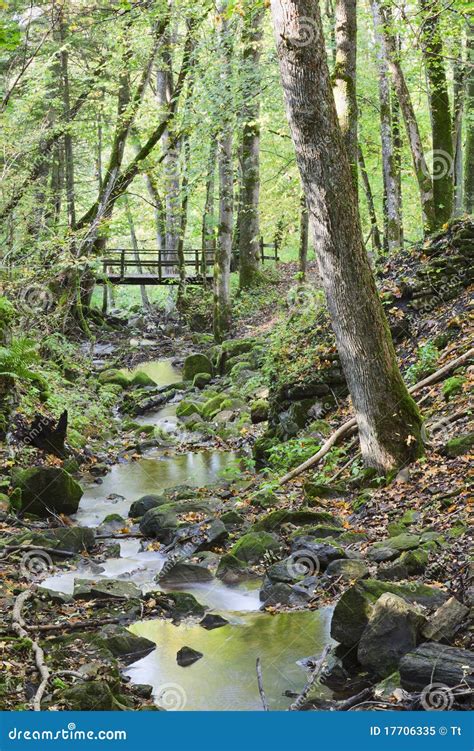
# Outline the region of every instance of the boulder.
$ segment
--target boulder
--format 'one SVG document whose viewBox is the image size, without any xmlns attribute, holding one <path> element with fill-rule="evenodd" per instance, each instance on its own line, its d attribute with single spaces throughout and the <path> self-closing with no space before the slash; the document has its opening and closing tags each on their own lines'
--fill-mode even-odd
<svg viewBox="0 0 474 751">
<path fill-rule="evenodd" d="M 179 526 L 181 526 L 180 515 L 195 512 L 204 514 L 209 517 L 211 511 L 211 507 L 216 504 L 209 502 L 189 499 L 180 501 L 169 502 L 149 510 L 140 518 L 139 528 L 143 535 L 147 537 L 152 537 L 157 539 L 165 544 L 170 544 L 174 539 Z"/>
<path fill-rule="evenodd" d="M 169 499 L 162 495 L 149 494 L 145 495 L 133 502 L 129 510 L 128 515 L 131 518 L 141 518 L 145 513 L 151 509 L 156 508 L 169 502 Z"/>
<path fill-rule="evenodd" d="M 245 563 L 234 555 L 229 553 L 222 556 L 218 565 L 216 573 L 216 577 L 226 583 L 231 584 L 235 583 L 243 576 L 247 573 L 247 567 Z"/>
<path fill-rule="evenodd" d="M 337 559 L 330 562 L 326 570 L 326 576 L 333 578 L 337 578 L 342 577 L 342 581 L 349 581 L 366 578 L 369 576 L 369 568 L 365 561 L 361 560 Z"/>
<path fill-rule="evenodd" d="M 451 642 L 462 623 L 469 613 L 469 608 L 458 601 L 455 597 L 451 597 L 436 610 L 422 629 L 422 634 L 427 640 L 438 641 L 444 641 Z"/>
<path fill-rule="evenodd" d="M 135 599 L 139 599 L 142 594 L 140 589 L 131 581 L 108 579 L 93 581 L 78 579 L 74 579 L 74 585 L 73 598 L 81 600 L 104 599 L 117 599 L 122 600 Z"/>
<path fill-rule="evenodd" d="M 268 420 L 269 404 L 267 400 L 261 399 L 257 399 L 251 403 L 250 408 L 250 415 L 252 424 L 257 424 Z"/>
<path fill-rule="evenodd" d="M 202 653 L 187 646 L 183 646 L 178 652 L 176 658 L 178 665 L 182 667 L 190 666 L 191 665 L 203 657 L 203 653 Z"/>
<path fill-rule="evenodd" d="M 389 593 L 385 593 L 376 602 L 366 627 L 359 642 L 357 654 L 359 662 L 366 668 L 379 677 L 386 677 L 397 669 L 401 657 L 416 646 L 419 632 L 424 620 L 420 610 L 399 596 Z"/>
<path fill-rule="evenodd" d="M 116 701 L 108 683 L 104 680 L 95 680 L 93 681 L 81 682 L 65 689 L 61 693 L 61 698 L 70 710 L 83 711 L 109 711 L 117 709 Z"/>
<path fill-rule="evenodd" d="M 156 578 L 161 584 L 171 585 L 169 584 L 178 585 L 209 581 L 213 579 L 213 574 L 206 562 L 194 562 L 182 560 L 178 560 L 174 562 L 170 559 L 165 564 L 163 568 Z"/>
<path fill-rule="evenodd" d="M 132 633 L 122 626 L 108 625 L 102 631 L 101 636 L 107 647 L 113 655 L 121 660 L 124 664 L 128 665 L 148 655 L 156 648 L 156 644 L 152 641 L 144 637 L 136 635 Z"/>
<path fill-rule="evenodd" d="M 379 579 L 391 581 L 408 579 L 408 577 L 422 574 L 426 568 L 429 556 L 428 551 L 421 549 L 406 551 L 395 561 L 383 564 L 379 567 L 377 575 Z"/>
<path fill-rule="evenodd" d="M 167 599 L 168 597 L 174 602 L 170 612 L 171 616 L 174 620 L 179 620 L 182 618 L 190 616 L 201 616 L 205 613 L 205 609 L 191 593 L 176 591 L 166 592 Z"/>
<path fill-rule="evenodd" d="M 201 417 L 202 404 L 195 402 L 186 400 L 182 400 L 178 405 L 176 410 L 176 414 L 178 418 L 184 418 L 194 416 Z"/>
<path fill-rule="evenodd" d="M 236 527 L 240 526 L 245 522 L 245 518 L 237 512 L 232 510 L 229 510 L 221 515 L 220 519 L 223 523 L 227 529 L 233 529 Z"/>
<path fill-rule="evenodd" d="M 86 527 L 60 527 L 46 530 L 45 535 L 53 539 L 57 548 L 64 550 L 69 550 L 75 553 L 93 550 L 95 543 L 95 533 L 94 529 Z"/>
<path fill-rule="evenodd" d="M 444 447 L 444 452 L 448 457 L 453 458 L 464 454 L 470 451 L 474 445 L 474 431 L 449 440 Z"/>
<path fill-rule="evenodd" d="M 228 625 L 229 621 L 217 614 L 208 613 L 198 624 L 207 630 L 211 630 L 222 627 Z"/>
<path fill-rule="evenodd" d="M 283 524 L 291 524 L 298 526 L 312 524 L 316 525 L 321 524 L 329 524 L 335 527 L 341 527 L 340 522 L 331 514 L 327 512 L 320 512 L 309 509 L 304 509 L 293 511 L 280 509 L 269 513 L 264 516 L 257 522 L 253 525 L 252 529 L 256 531 L 264 530 L 269 531 L 278 529 Z"/>
<path fill-rule="evenodd" d="M 205 372 L 207 373 L 198 373 L 194 376 L 193 381 L 193 387 L 200 389 L 206 388 L 206 387 L 212 379 L 212 374 Z"/>
<path fill-rule="evenodd" d="M 266 581 L 260 592 L 260 599 L 263 603 L 263 607 L 274 606 L 279 605 L 296 607 L 303 606 L 307 603 L 310 598 L 310 594 L 303 591 L 299 591 L 289 584 L 281 582 L 273 583 Z"/>
<path fill-rule="evenodd" d="M 474 654 L 470 651 L 432 642 L 426 642 L 405 654 L 400 661 L 399 669 L 402 687 L 406 690 L 412 692 L 424 692 L 424 701 L 432 708 L 440 708 L 449 709 L 452 703 L 452 697 L 449 692 L 444 694 L 445 705 L 436 707 L 436 700 L 443 701 L 442 689 L 461 685 L 474 690 Z M 434 684 L 438 684 L 439 693 L 436 698 L 436 688 Z M 433 686 L 432 693 L 428 690 Z"/>
<path fill-rule="evenodd" d="M 13 486 L 21 491 L 21 513 L 28 513 L 43 517 L 49 516 L 51 512 L 68 515 L 76 513 L 83 493 L 81 486 L 64 469 L 57 467 L 48 467 L 44 466 L 15 471 L 13 475 Z"/>
<path fill-rule="evenodd" d="M 103 385 L 110 384 L 122 387 L 124 389 L 128 388 L 131 383 L 130 378 L 126 374 L 119 370 L 115 369 L 110 369 L 101 372 L 98 376 L 98 382 Z"/>
<path fill-rule="evenodd" d="M 381 595 L 388 592 L 397 595 L 410 603 L 421 605 L 428 608 L 435 609 L 448 599 L 447 594 L 440 589 L 421 584 L 396 584 L 370 579 L 361 580 L 345 591 L 337 603 L 333 613 L 331 624 L 331 637 L 348 647 L 358 643 L 368 623 L 375 604 Z"/>
<path fill-rule="evenodd" d="M 255 563 L 261 560 L 266 552 L 277 552 L 281 550 L 281 544 L 274 535 L 266 532 L 259 532 L 253 531 L 242 536 L 231 548 L 230 554 L 239 560 L 248 563 Z"/>
<path fill-rule="evenodd" d="M 310 538 L 302 537 L 295 539 L 292 548 L 292 556 L 295 561 L 299 559 L 303 561 L 307 560 L 313 568 L 313 573 L 318 573 L 326 570 L 330 563 L 335 560 L 346 558 L 347 556 L 343 548 L 338 546 L 334 541 L 329 542 L 328 540 L 317 541 Z"/>
<path fill-rule="evenodd" d="M 208 374 L 212 376 L 213 370 L 212 364 L 208 357 L 200 353 L 192 354 L 185 358 L 183 368 L 183 380 L 188 381 L 192 381 L 196 375 L 204 373 Z"/>
<path fill-rule="evenodd" d="M 138 371 L 131 377 L 131 385 L 133 386 L 145 388 L 152 387 L 156 387 L 157 385 L 155 381 L 146 373 L 142 371 Z"/>
<path fill-rule="evenodd" d="M 343 498 L 348 494 L 347 490 L 344 486 L 336 485 L 330 485 L 324 484 L 310 480 L 309 480 L 304 483 L 303 490 L 305 498 L 310 500 L 317 499 L 328 499 L 333 500 Z"/>
</svg>

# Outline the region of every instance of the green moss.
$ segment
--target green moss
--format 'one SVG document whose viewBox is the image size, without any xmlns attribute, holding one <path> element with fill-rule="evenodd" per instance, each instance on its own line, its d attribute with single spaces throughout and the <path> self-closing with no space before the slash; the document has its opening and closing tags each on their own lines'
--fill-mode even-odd
<svg viewBox="0 0 474 751">
<path fill-rule="evenodd" d="M 100 373 L 98 377 L 98 382 L 101 384 L 110 384 L 120 386 L 124 389 L 128 388 L 131 383 L 129 377 L 119 370 L 115 369 L 110 369 Z"/>
<path fill-rule="evenodd" d="M 258 532 L 254 531 L 246 534 L 237 541 L 230 550 L 230 554 L 241 561 L 249 563 L 255 563 L 262 559 L 265 553 L 270 551 L 275 552 L 281 550 L 281 545 L 275 536 L 266 532 Z"/>
</svg>

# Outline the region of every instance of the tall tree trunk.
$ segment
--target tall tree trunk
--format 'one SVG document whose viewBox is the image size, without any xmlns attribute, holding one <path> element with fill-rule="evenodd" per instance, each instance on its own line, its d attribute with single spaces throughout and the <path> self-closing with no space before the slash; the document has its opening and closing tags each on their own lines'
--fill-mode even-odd
<svg viewBox="0 0 474 751">
<path fill-rule="evenodd" d="M 352 172 L 354 185 L 357 191 L 358 138 L 357 131 L 358 115 L 357 111 L 356 82 L 357 30 L 356 0 L 336 0 L 335 9 L 335 30 L 336 60 L 333 75 L 333 89 L 338 117 Z"/>
<path fill-rule="evenodd" d="M 73 141 L 69 128 L 67 128 L 64 137 L 64 159 L 66 190 L 66 198 L 68 218 L 68 224 L 70 229 L 74 230 L 76 223 L 75 196 L 74 164 Z M 59 29 L 61 45 L 60 60 L 62 84 L 63 114 L 65 123 L 70 123 L 70 94 L 68 53 L 66 45 L 66 35 L 64 19 L 61 17 L 59 25 Z"/>
<path fill-rule="evenodd" d="M 143 274 L 139 252 L 139 247 L 137 239 L 133 217 L 128 197 L 125 197 L 125 203 L 126 215 L 129 227 L 130 237 L 132 246 L 134 253 L 134 257 L 139 274 Z M 146 311 L 150 309 L 150 303 L 145 285 L 140 285 L 140 291 L 143 307 Z"/>
<path fill-rule="evenodd" d="M 211 141 L 209 151 L 206 180 L 205 189 L 205 199 L 202 222 L 201 240 L 202 246 L 202 272 L 205 283 L 207 276 L 207 263 L 209 258 L 215 254 L 216 245 L 215 230 L 215 180 L 217 149 L 217 145 L 215 140 L 211 135 Z"/>
<path fill-rule="evenodd" d="M 242 87 L 243 101 L 242 157 L 241 161 L 242 175 L 239 220 L 239 260 L 240 266 L 239 283 L 240 289 L 247 289 L 254 285 L 259 279 L 260 262 L 259 251 L 260 235 L 259 210 L 260 170 L 260 95 L 261 81 L 260 64 L 264 9 L 252 0 L 246 0 L 242 37 L 243 43 L 243 83 Z"/>
<path fill-rule="evenodd" d="M 399 229 L 399 237 L 400 247 L 403 247 L 404 243 L 403 216 L 402 187 L 402 150 L 403 146 L 401 125 L 400 106 L 393 85 L 390 86 L 391 97 L 391 123 L 393 150 L 394 172 L 395 176 L 396 204 L 398 207 Z"/>
<path fill-rule="evenodd" d="M 360 226 L 356 194 L 333 99 L 318 0 L 272 0 L 271 4 L 278 55 L 289 123 L 305 193 L 318 256 L 319 269 L 340 357 L 349 388 L 358 424 L 362 455 L 366 464 L 384 473 L 416 457 L 422 453 L 421 419 L 415 404 L 409 395 L 399 371 L 393 344 L 363 242 Z M 312 30 L 311 38 L 305 45 L 301 44 L 305 26 L 309 24 Z"/>
<path fill-rule="evenodd" d="M 443 51 L 442 37 L 439 25 L 440 8 L 437 0 L 420 0 L 424 17 L 422 23 L 422 49 L 428 81 L 430 113 L 432 126 L 433 166 L 432 170 L 434 206 L 437 226 L 441 226 L 450 220 L 453 210 L 453 148 L 451 126 L 452 126 L 451 113 Z"/>
<path fill-rule="evenodd" d="M 229 110 L 231 98 L 231 89 L 232 43 L 230 34 L 229 23 L 226 17 L 227 0 L 219 0 L 217 10 L 219 17 L 218 41 L 219 59 L 221 74 L 221 84 L 224 90 L 224 96 L 227 106 L 222 114 L 219 126 L 217 159 L 219 176 L 219 221 L 214 276 L 214 319 L 213 323 L 214 337 L 217 342 L 222 341 L 230 331 L 231 323 L 230 274 L 232 250 L 233 209 L 233 185 L 232 140 L 233 125 L 232 114 Z"/>
<path fill-rule="evenodd" d="M 453 157 L 454 203 L 453 212 L 454 216 L 458 216 L 462 213 L 463 207 L 463 145 L 462 138 L 465 85 L 465 72 L 462 57 L 463 53 L 462 44 L 459 44 L 457 53 L 460 58 L 453 61 L 453 121 L 452 128 L 453 150 Z"/>
<path fill-rule="evenodd" d="M 386 14 L 386 10 L 381 7 L 379 0 L 373 0 L 377 5 L 382 21 L 383 34 L 387 55 L 388 64 L 392 77 L 393 83 L 403 116 L 419 191 L 423 222 L 425 232 L 432 232 L 438 227 L 435 214 L 433 195 L 433 185 L 429 168 L 426 161 L 420 133 L 411 98 L 399 60 L 399 55 L 394 35 L 390 27 L 390 20 Z"/>
<path fill-rule="evenodd" d="M 359 145 L 358 152 L 359 168 L 366 198 L 368 212 L 371 225 L 371 231 L 372 247 L 376 253 L 380 253 L 382 250 L 382 246 L 373 197 L 372 191 L 365 163 L 363 152 Z"/>
<path fill-rule="evenodd" d="M 466 58 L 467 62 L 466 69 L 466 128 L 465 151 L 464 182 L 464 202 L 466 212 L 470 214 L 474 212 L 474 23 L 468 27 L 468 34 L 466 46 Z"/>
<path fill-rule="evenodd" d="M 376 51 L 378 67 L 378 79 L 382 157 L 382 164 L 384 193 L 385 233 L 384 242 L 386 249 L 390 251 L 401 246 L 402 242 L 401 233 L 401 217 L 400 194 L 397 183 L 396 164 L 394 149 L 394 136 L 392 128 L 392 117 L 390 95 L 390 87 L 383 30 L 377 0 L 372 0 L 372 12 L 376 46 Z"/>
<path fill-rule="evenodd" d="M 299 248 L 299 253 L 298 257 L 299 263 L 299 272 L 303 281 L 306 277 L 309 240 L 309 217 L 307 205 L 305 197 L 303 192 L 300 199 L 300 225 Z"/>
</svg>

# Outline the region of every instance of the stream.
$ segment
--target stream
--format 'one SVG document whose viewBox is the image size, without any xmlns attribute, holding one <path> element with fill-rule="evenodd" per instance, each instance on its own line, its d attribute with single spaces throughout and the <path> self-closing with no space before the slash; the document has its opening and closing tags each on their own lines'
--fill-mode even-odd
<svg viewBox="0 0 474 751">
<path fill-rule="evenodd" d="M 330 609 L 272 614 L 260 612 L 261 603 L 259 597 L 260 580 L 253 579 L 232 587 L 215 579 L 204 583 L 187 583 L 181 589 L 194 595 L 201 604 L 226 618 L 228 625 L 209 631 L 191 620 L 177 625 L 162 619 L 137 622 L 130 627 L 131 632 L 156 642 L 156 649 L 146 657 L 129 666 L 125 672 L 132 682 L 152 685 L 155 703 L 165 708 L 195 710 L 260 710 L 262 706 L 258 691 L 255 668 L 256 656 L 261 658 L 266 695 L 271 709 L 286 709 L 292 701 L 282 693 L 288 691 L 298 694 L 304 686 L 306 673 L 300 660 L 320 653 L 329 640 Z M 113 467 L 100 484 L 86 485 L 75 520 L 80 526 L 97 527 L 108 514 L 116 513 L 126 518 L 132 502 L 142 496 L 182 484 L 199 487 L 216 483 L 225 469 L 236 464 L 239 457 L 233 452 L 206 451 L 181 453 L 155 448 L 136 461 L 123 461 Z M 142 550 L 142 540 L 131 538 L 120 540 L 120 556 L 98 564 L 84 559 L 75 570 L 49 577 L 41 582 L 42 586 L 69 594 L 73 591 L 75 578 L 96 580 L 106 578 L 131 580 L 145 592 L 161 588 L 154 579 L 166 561 L 166 555 L 157 551 Z M 137 369 L 144 371 L 161 386 L 176 382 L 181 375 L 169 359 L 140 365 Z M 170 433 L 177 432 L 176 404 L 170 404 L 141 418 L 144 423 L 157 425 Z M 203 653 L 204 657 L 188 667 L 180 667 L 176 661 L 176 653 L 185 645 Z"/>
</svg>

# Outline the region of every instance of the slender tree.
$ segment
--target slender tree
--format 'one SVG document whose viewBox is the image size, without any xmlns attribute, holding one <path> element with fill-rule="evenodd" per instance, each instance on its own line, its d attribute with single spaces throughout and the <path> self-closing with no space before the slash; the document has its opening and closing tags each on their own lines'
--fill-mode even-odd
<svg viewBox="0 0 474 751">
<path fill-rule="evenodd" d="M 443 45 L 439 22 L 440 6 L 437 0 L 420 0 L 423 15 L 421 35 L 423 55 L 427 74 L 429 100 L 432 129 L 433 165 L 432 173 L 433 177 L 433 195 L 436 224 L 440 226 L 450 220 L 453 210 L 454 183 L 452 127 L 451 111 L 443 50 Z"/>
<path fill-rule="evenodd" d="M 359 169 L 366 199 L 367 207 L 371 225 L 371 231 L 372 247 L 376 253 L 380 253 L 382 250 L 382 246 L 375 208 L 372 190 L 368 174 L 362 149 L 359 144 L 358 151 L 358 155 Z"/>
<path fill-rule="evenodd" d="M 422 452 L 421 419 L 416 406 L 410 397 L 400 374 L 393 345 L 362 239 L 356 198 L 349 164 L 337 118 L 330 80 L 319 8 L 317 0 L 272 0 L 271 4 L 277 49 L 289 123 L 309 210 L 310 220 L 317 249 L 320 274 L 343 368 L 345 373 L 358 423 L 362 454 L 366 464 L 384 472 L 411 460 Z M 311 33 L 303 45 L 306 28 L 311 28 Z"/>
<path fill-rule="evenodd" d="M 387 59 L 381 18 L 377 0 L 372 0 L 371 4 L 377 55 L 381 142 L 382 150 L 382 165 L 384 192 L 385 233 L 384 242 L 386 249 L 390 251 L 402 245 L 402 223 L 400 199 L 400 192 L 397 178 L 396 161 L 394 150 L 394 137 L 392 125 L 392 114 Z"/>
<path fill-rule="evenodd" d="M 466 78 L 466 128 L 465 151 L 464 186 L 464 200 L 466 213 L 474 213 L 474 23 L 468 26 L 468 34 L 466 48 L 467 53 Z"/>
<path fill-rule="evenodd" d="M 354 185 L 357 191 L 357 176 L 358 154 L 356 74 L 357 34 L 356 0 L 336 0 L 335 7 L 335 43 L 336 47 L 333 77 L 333 90 L 340 127 L 344 140 L 353 176 Z"/>
<path fill-rule="evenodd" d="M 232 68 L 232 38 L 226 13 L 228 4 L 226 0 L 221 0 L 217 6 L 218 18 L 218 50 L 220 70 L 220 80 L 224 105 L 219 126 L 217 142 L 217 156 L 219 180 L 219 218 L 214 276 L 214 309 L 213 326 L 215 341 L 222 341 L 229 332 L 231 325 L 230 272 L 232 252 L 233 205 L 233 162 L 232 158 L 233 136 L 233 121 L 231 108 Z"/>
<path fill-rule="evenodd" d="M 242 40 L 243 44 L 242 74 L 243 78 L 242 85 L 243 108 L 242 117 L 243 126 L 242 137 L 241 162 L 242 177 L 241 182 L 239 223 L 239 262 L 240 266 L 239 283 L 241 289 L 249 288 L 258 281 L 260 266 L 259 249 L 260 237 L 259 214 L 260 166 L 260 95 L 261 79 L 260 64 L 264 10 L 260 0 L 246 0 L 243 24 Z"/>
</svg>

